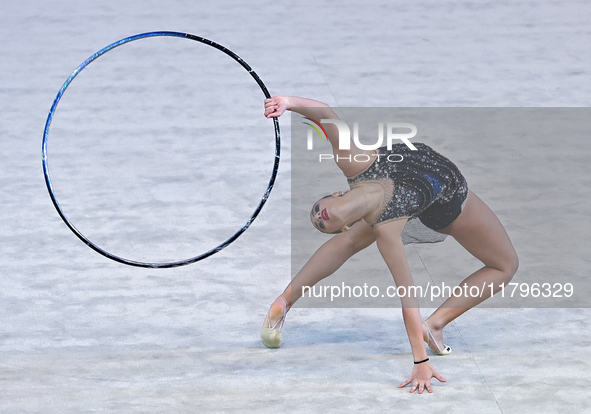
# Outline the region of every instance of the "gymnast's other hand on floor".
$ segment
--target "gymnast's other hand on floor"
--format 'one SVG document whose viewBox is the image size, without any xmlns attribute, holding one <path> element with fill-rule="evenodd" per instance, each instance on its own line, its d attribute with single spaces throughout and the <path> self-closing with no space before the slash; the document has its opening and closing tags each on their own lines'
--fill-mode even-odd
<svg viewBox="0 0 591 414">
<path fill-rule="evenodd" d="M 413 369 L 411 376 L 405 381 L 398 386 L 402 388 L 411 383 L 412 383 L 410 393 L 412 393 L 416 390 L 418 390 L 418 394 L 422 394 L 425 388 L 430 393 L 432 393 L 431 379 L 435 378 L 441 382 L 446 382 L 447 380 L 440 375 L 432 366 L 428 360 L 427 362 L 416 364 Z"/>
</svg>

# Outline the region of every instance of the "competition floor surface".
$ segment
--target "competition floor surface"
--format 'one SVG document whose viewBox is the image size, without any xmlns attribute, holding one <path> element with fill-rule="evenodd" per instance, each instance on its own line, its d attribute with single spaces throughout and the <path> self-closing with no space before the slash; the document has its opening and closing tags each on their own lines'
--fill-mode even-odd
<svg viewBox="0 0 591 414">
<path fill-rule="evenodd" d="M 448 381 L 444 385 L 434 381 L 434 394 L 415 395 L 397 387 L 412 371 L 410 348 L 399 309 L 332 309 L 294 308 L 287 316 L 282 349 L 268 350 L 258 341 L 259 330 L 269 305 L 291 278 L 291 141 L 289 116 L 282 117 L 282 158 L 275 188 L 258 218 L 237 241 L 211 258 L 176 269 L 142 269 L 125 266 L 102 257 L 80 242 L 59 219 L 45 188 L 41 164 L 41 141 L 46 118 L 56 93 L 73 69 L 102 47 L 133 34 L 159 30 L 186 32 L 214 40 L 240 55 L 260 75 L 272 94 L 308 96 L 340 107 L 565 107 L 578 119 L 591 100 L 591 32 L 587 29 L 591 6 L 587 1 L 497 2 L 415 1 L 325 2 L 217 1 L 25 1 L 5 0 L 0 17 L 0 412 L 78 413 L 91 412 L 193 412 L 288 413 L 303 412 L 554 413 L 591 411 L 589 347 L 591 312 L 583 294 L 576 307 L 554 307 L 551 301 L 534 308 L 479 308 L 466 313 L 446 328 L 446 341 L 454 352 L 442 358 L 431 354 L 433 364 Z M 244 70 L 212 50 L 178 42 L 138 43 L 101 57 L 76 79 L 60 104 L 49 138 L 49 164 L 57 195 L 70 218 L 92 240 L 116 253 L 141 260 L 186 259 L 214 246 L 242 226 L 264 193 L 272 168 L 274 141 L 272 123 L 263 117 L 262 93 Z M 572 283 L 579 292 L 589 292 L 590 177 L 586 169 L 591 154 L 590 141 L 561 135 L 522 139 L 505 124 L 495 142 L 478 137 L 461 143 L 446 135 L 437 146 L 460 166 L 473 190 L 495 210 L 511 237 L 522 262 L 515 280 Z M 436 246 L 407 246 L 411 271 L 440 281 L 477 265 L 451 239 Z M 583 135 L 589 124 L 576 124 Z"/>
</svg>

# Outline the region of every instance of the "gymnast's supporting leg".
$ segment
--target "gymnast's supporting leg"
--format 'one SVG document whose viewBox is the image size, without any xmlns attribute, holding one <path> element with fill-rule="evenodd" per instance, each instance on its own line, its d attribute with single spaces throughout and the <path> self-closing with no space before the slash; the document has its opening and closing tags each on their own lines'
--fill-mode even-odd
<svg viewBox="0 0 591 414">
<path fill-rule="evenodd" d="M 271 326 L 282 316 L 285 303 L 287 303 L 288 309 L 302 296 L 302 286 L 313 286 L 321 280 L 332 274 L 338 269 L 351 257 L 355 254 L 371 245 L 375 240 L 375 235 L 372 228 L 365 221 L 361 220 L 353 225 L 349 231 L 338 234 L 334 236 L 320 247 L 308 261 L 282 293 L 271 306 L 267 316 L 269 320 L 265 320 L 265 327 L 269 322 Z"/>
<path fill-rule="evenodd" d="M 493 293 L 499 292 L 501 283 L 506 284 L 510 282 L 518 267 L 518 257 L 508 236 L 503 226 L 491 209 L 479 198 L 470 191 L 466 203 L 459 217 L 447 228 L 443 232 L 452 236 L 469 252 L 475 257 L 483 262 L 484 266 L 461 282 L 460 286 L 467 284 L 468 288 L 475 285 L 481 290 L 484 283 L 488 288 L 490 282 L 494 284 Z M 468 310 L 490 297 L 490 290 L 487 289 L 482 297 L 450 297 L 426 320 L 437 343 L 443 344 L 442 329 L 449 323 Z M 424 332 L 425 341 L 428 333 Z"/>
</svg>

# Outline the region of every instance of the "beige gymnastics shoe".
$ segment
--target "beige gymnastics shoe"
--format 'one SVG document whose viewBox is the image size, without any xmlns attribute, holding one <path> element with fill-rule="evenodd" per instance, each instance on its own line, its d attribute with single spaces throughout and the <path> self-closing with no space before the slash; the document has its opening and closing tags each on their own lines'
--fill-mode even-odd
<svg viewBox="0 0 591 414">
<path fill-rule="evenodd" d="M 423 321 L 423 327 L 425 327 L 427 340 L 425 341 L 434 352 L 438 355 L 447 355 L 451 353 L 451 347 L 444 344 L 440 346 L 435 339 L 431 331 L 429 326 L 426 321 Z"/>
<path fill-rule="evenodd" d="M 279 348 L 281 344 L 282 338 L 281 330 L 284 323 L 286 314 L 289 309 L 288 302 L 280 295 L 272 305 L 264 321 L 260 334 L 260 339 L 264 345 L 270 348 Z M 282 312 L 279 318 L 273 320 L 271 316 L 271 309 L 278 300 L 282 306 Z"/>
</svg>

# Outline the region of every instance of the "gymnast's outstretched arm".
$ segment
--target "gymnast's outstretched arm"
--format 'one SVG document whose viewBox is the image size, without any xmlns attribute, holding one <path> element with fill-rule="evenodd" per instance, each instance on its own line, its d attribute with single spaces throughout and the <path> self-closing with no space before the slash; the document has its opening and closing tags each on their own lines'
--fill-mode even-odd
<svg viewBox="0 0 591 414">
<path fill-rule="evenodd" d="M 268 118 L 279 117 L 287 110 L 293 111 L 313 120 L 325 130 L 327 137 L 332 147 L 335 161 L 346 177 L 350 177 L 354 176 L 365 169 L 373 160 L 374 151 L 362 150 L 353 144 L 350 136 L 343 138 L 340 137 L 338 128 L 334 123 L 328 122 L 320 122 L 323 120 L 330 120 L 341 121 L 329 105 L 312 99 L 290 96 L 276 96 L 265 100 L 265 116 Z M 368 155 L 367 161 L 354 161 L 354 157 L 361 154 Z M 341 147 L 340 140 L 345 139 L 348 144 L 346 149 Z"/>
<path fill-rule="evenodd" d="M 417 391 L 421 394 L 425 389 L 432 393 L 431 380 L 434 377 L 443 382 L 447 381 L 432 367 L 429 361 L 424 361 L 428 357 L 423 342 L 422 320 L 419 308 L 418 298 L 411 296 L 409 288 L 415 285 L 407 262 L 401 234 L 407 221 L 406 218 L 389 222 L 376 227 L 375 231 L 378 248 L 388 267 L 391 272 L 397 287 L 405 287 L 409 295 L 405 297 L 401 297 L 403 317 L 415 362 L 423 361 L 414 365 L 411 376 L 398 387 L 403 387 L 412 382 L 411 392 Z"/>
</svg>

